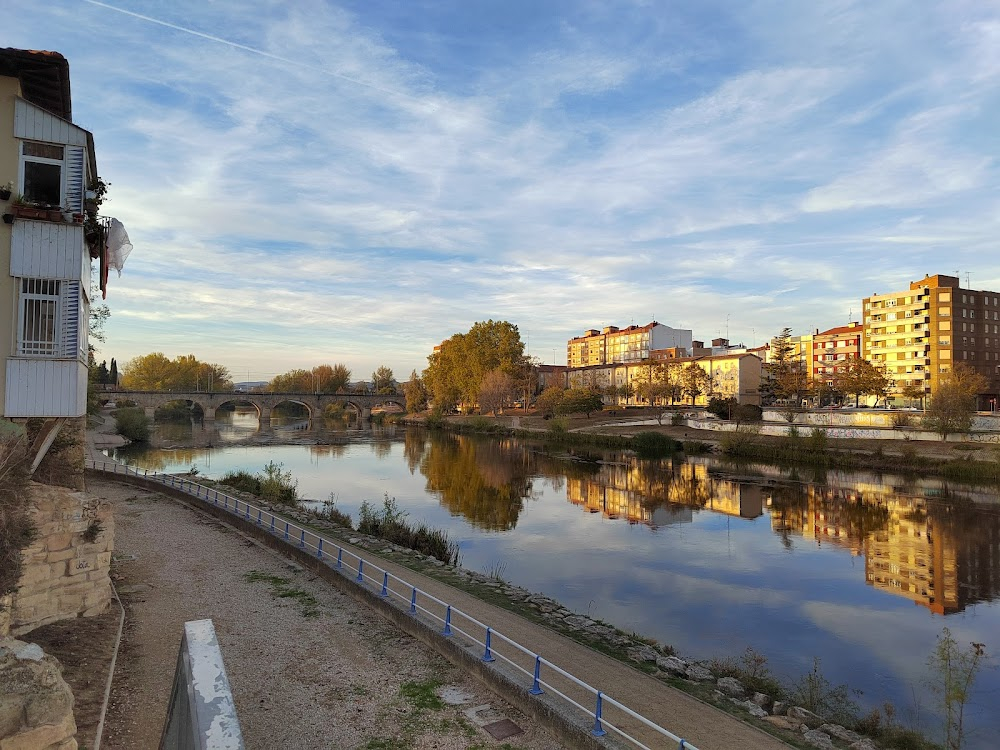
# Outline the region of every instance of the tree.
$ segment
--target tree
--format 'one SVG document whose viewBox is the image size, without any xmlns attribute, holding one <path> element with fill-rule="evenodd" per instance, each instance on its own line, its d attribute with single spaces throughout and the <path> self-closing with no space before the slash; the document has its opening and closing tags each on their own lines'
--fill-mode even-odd
<svg viewBox="0 0 1000 750">
<path fill-rule="evenodd" d="M 925 425 L 941 434 L 942 439 L 947 439 L 948 434 L 967 432 L 971 429 L 973 416 L 976 410 L 976 395 L 987 387 L 986 378 L 967 365 L 959 362 L 941 380 L 936 391 L 931 396 L 924 419 Z"/>
<path fill-rule="evenodd" d="M 170 361 L 163 353 L 157 352 L 134 358 L 125 365 L 121 378 L 121 384 L 125 389 L 166 391 L 229 390 L 232 386 L 228 369 L 221 365 L 200 362 L 194 355 L 181 355 Z"/>
<path fill-rule="evenodd" d="M 274 376 L 268 384 L 268 390 L 279 393 L 305 393 L 312 392 L 313 380 L 313 375 L 310 371 L 299 368 Z"/>
<path fill-rule="evenodd" d="M 900 390 L 900 395 L 912 402 L 919 401 L 921 407 L 923 407 L 925 395 L 924 380 L 916 380 L 914 381 L 905 383 Z"/>
<path fill-rule="evenodd" d="M 680 381 L 682 392 L 691 399 L 691 404 L 694 405 L 697 397 L 703 393 L 709 382 L 709 375 L 696 362 L 692 362 L 683 368 L 681 374 Z"/>
<path fill-rule="evenodd" d="M 949 628 L 943 627 L 937 646 L 927 662 L 930 672 L 930 687 L 939 698 L 944 720 L 945 750 L 961 750 L 964 740 L 964 712 L 971 691 L 979 672 L 989 659 L 984 644 L 973 642 L 965 649 L 960 649 Z"/>
<path fill-rule="evenodd" d="M 479 390 L 479 405 L 481 413 L 490 412 L 494 415 L 500 410 L 512 399 L 516 386 L 514 379 L 508 374 L 500 370 L 494 370 L 485 376 Z"/>
<path fill-rule="evenodd" d="M 371 378 L 371 391 L 376 394 L 392 394 L 396 393 L 396 386 L 394 376 L 392 370 L 386 366 L 381 366 L 373 372 Z"/>
<path fill-rule="evenodd" d="M 345 390 L 350 382 L 352 372 L 346 365 L 338 363 L 332 366 L 327 364 L 319 365 L 312 369 L 316 393 L 336 393 Z"/>
<path fill-rule="evenodd" d="M 419 377 L 414 368 L 409 379 L 403 386 L 403 391 L 405 396 L 407 412 L 412 413 L 420 412 L 426 409 L 427 401 L 427 394 L 423 382 Z"/>
<path fill-rule="evenodd" d="M 541 414 L 547 418 L 555 415 L 559 410 L 565 390 L 557 385 L 551 385 L 542 392 L 536 400 L 536 407 Z"/>
<path fill-rule="evenodd" d="M 835 380 L 836 387 L 845 394 L 854 394 L 857 407 L 860 395 L 874 395 L 877 399 L 886 397 L 892 385 L 892 380 L 888 376 L 883 366 L 873 364 L 859 357 L 851 357 L 845 361 L 844 367 L 837 372 Z"/>
<path fill-rule="evenodd" d="M 585 413 L 588 419 L 594 411 L 600 411 L 603 407 L 603 397 L 598 391 L 588 388 L 571 388 L 564 392 L 556 411 L 562 414 Z"/>
<path fill-rule="evenodd" d="M 487 373 L 500 369 L 515 379 L 523 378 L 525 368 L 530 367 L 530 361 L 524 356 L 524 346 L 516 326 L 507 321 L 476 322 L 468 332 L 455 334 L 434 351 L 428 358 L 428 366 L 422 375 L 436 406 L 447 409 L 460 402 L 471 404 L 477 402 L 481 385 Z"/>
<path fill-rule="evenodd" d="M 119 383 L 119 377 L 117 363 L 115 358 L 112 358 L 110 368 L 109 381 L 112 386 L 117 386 Z"/>
</svg>

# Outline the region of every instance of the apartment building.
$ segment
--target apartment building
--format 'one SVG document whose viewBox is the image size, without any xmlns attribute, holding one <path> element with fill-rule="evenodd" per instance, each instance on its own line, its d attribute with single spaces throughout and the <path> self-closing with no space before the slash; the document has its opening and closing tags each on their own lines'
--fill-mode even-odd
<svg viewBox="0 0 1000 750">
<path fill-rule="evenodd" d="M 965 364 L 982 374 L 987 379 L 987 387 L 977 396 L 978 408 L 984 410 L 996 407 L 1000 386 L 1000 292 L 961 288 L 958 277 L 937 274 L 911 283 L 908 290 L 873 295 L 863 299 L 864 320 L 863 341 L 865 356 L 872 363 L 884 365 L 898 393 L 907 385 L 921 386 L 926 394 L 933 393 L 941 379 L 957 363 Z"/>
<path fill-rule="evenodd" d="M 570 339 L 567 343 L 567 366 L 573 368 L 618 363 L 632 363 L 649 359 L 653 350 L 680 348 L 690 351 L 692 344 L 692 331 L 687 329 L 677 329 L 653 321 L 643 326 L 630 325 L 626 328 L 607 326 L 601 330 L 589 329 L 581 336 Z"/>
<path fill-rule="evenodd" d="M 44 426 L 35 443 L 35 467 L 66 422 L 86 415 L 91 266 L 84 226 L 88 187 L 97 177 L 92 134 L 72 123 L 69 64 L 59 53 L 0 48 L 0 189 L 0 211 L 3 215 L 0 237 L 0 329 L 5 335 L 4 367 L 0 371 L 0 413 L 7 421 L 24 422 L 30 418 L 45 418 Z M 82 419 L 74 423 L 82 430 Z"/>
<path fill-rule="evenodd" d="M 848 359 L 864 357 L 863 334 L 864 328 L 861 322 L 852 322 L 847 325 L 833 328 L 821 332 L 817 330 L 812 339 L 812 350 L 810 360 L 810 371 L 814 377 L 823 379 L 832 386 L 835 375 L 844 368 Z"/>
</svg>

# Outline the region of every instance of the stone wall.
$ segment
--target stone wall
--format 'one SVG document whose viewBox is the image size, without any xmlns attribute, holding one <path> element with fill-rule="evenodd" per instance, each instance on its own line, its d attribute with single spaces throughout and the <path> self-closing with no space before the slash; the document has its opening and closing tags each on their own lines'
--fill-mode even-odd
<svg viewBox="0 0 1000 750">
<path fill-rule="evenodd" d="M 79 616 L 92 616 L 102 613 L 111 602 L 111 593 L 109 572 L 114 533 L 114 526 L 110 503 L 105 500 L 61 487 L 32 483 L 28 487 L 32 517 L 39 537 L 24 551 L 24 571 L 10 609 L 10 632 L 17 635 L 49 623 Z"/>
<path fill-rule="evenodd" d="M 4 750 L 76 750 L 78 745 L 75 739 L 76 726 L 73 714 L 73 695 L 61 675 L 59 664 L 54 658 L 44 655 L 39 646 L 8 638 L 0 640 L 0 695 L 0 747 Z"/>
</svg>

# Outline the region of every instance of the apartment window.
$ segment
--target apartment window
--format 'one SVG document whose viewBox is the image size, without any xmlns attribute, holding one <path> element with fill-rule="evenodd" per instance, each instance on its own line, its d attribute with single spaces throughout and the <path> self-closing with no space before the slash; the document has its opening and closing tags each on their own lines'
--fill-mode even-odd
<svg viewBox="0 0 1000 750">
<path fill-rule="evenodd" d="M 951 329 L 950 321 L 941 321 L 938 325 L 939 330 L 943 331 Z"/>
<path fill-rule="evenodd" d="M 974 337 L 971 337 L 969 340 L 970 344 L 968 344 L 972 347 L 975 347 L 976 345 L 976 341 Z"/>
<path fill-rule="evenodd" d="M 975 332 L 975 324 L 973 323 L 971 323 L 969 327 L 970 332 Z"/>
<path fill-rule="evenodd" d="M 944 292 L 939 295 L 939 302 L 951 302 L 951 296 L 950 292 Z"/>
<path fill-rule="evenodd" d="M 962 330 L 963 332 L 967 332 L 967 323 L 963 322 L 962 325 Z"/>
<path fill-rule="evenodd" d="M 57 340 L 60 282 L 54 280 L 22 279 L 19 327 L 18 354 L 28 356 L 53 356 L 57 354 L 58 344 Z"/>
<path fill-rule="evenodd" d="M 964 308 L 962 310 L 962 317 L 965 318 L 967 317 L 968 310 Z"/>
<path fill-rule="evenodd" d="M 969 303 L 971 304 L 975 304 L 975 297 L 974 295 L 970 295 L 969 299 Z"/>
<path fill-rule="evenodd" d="M 945 307 L 941 307 L 938 312 L 939 316 L 944 317 L 950 317 L 950 312 L 951 312 L 950 308 Z"/>
<path fill-rule="evenodd" d="M 64 146 L 31 142 L 23 142 L 20 163 L 22 192 L 26 200 L 39 203 L 56 206 L 63 206 L 63 172 Z"/>
<path fill-rule="evenodd" d="M 962 294 L 961 298 L 961 302 L 964 304 L 968 303 L 967 302 L 967 296 L 968 295 Z"/>
</svg>

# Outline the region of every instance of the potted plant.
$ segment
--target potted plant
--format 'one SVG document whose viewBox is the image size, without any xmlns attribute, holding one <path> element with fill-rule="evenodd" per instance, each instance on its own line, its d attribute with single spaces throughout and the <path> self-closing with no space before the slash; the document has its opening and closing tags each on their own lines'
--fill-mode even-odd
<svg viewBox="0 0 1000 750">
<path fill-rule="evenodd" d="M 4 213 L 2 217 L 5 224 L 12 224 L 14 220 L 14 214 L 10 213 Z"/>
<path fill-rule="evenodd" d="M 13 191 L 13 184 L 10 180 L 4 186 L 0 186 L 0 200 L 6 201 L 10 199 Z"/>
</svg>

